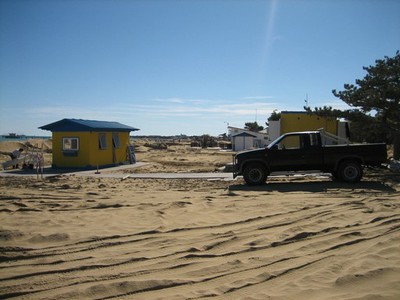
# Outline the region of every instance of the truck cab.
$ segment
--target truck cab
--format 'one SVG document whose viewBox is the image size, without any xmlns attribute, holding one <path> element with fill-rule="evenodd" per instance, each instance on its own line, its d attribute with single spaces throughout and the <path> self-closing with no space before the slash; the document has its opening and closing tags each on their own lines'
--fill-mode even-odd
<svg viewBox="0 0 400 300">
<path fill-rule="evenodd" d="M 280 171 L 289 169 L 293 171 L 302 170 L 319 169 L 323 163 L 322 158 L 321 138 L 319 132 L 299 133 L 294 132 L 282 136 L 269 145 L 266 149 L 266 153 L 269 157 L 269 169 L 276 171 Z"/>
</svg>

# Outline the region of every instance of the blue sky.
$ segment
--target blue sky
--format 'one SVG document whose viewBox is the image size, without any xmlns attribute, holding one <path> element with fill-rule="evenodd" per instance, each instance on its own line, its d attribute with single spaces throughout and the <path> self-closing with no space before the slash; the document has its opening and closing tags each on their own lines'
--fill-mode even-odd
<svg viewBox="0 0 400 300">
<path fill-rule="evenodd" d="M 63 118 L 75 118 L 116 121 L 141 129 L 137 134 L 149 135 L 200 134 L 216 135 L 225 132 L 227 125 L 243 127 L 245 122 L 258 121 L 262 126 L 273 110 L 302 110 L 307 96 L 311 107 L 328 105 L 342 109 L 345 104 L 331 94 L 332 89 L 342 89 L 344 83 L 354 83 L 355 79 L 364 77 L 365 72 L 362 67 L 374 64 L 375 60 L 394 55 L 400 48 L 400 1 L 390 0 L 161 0 L 0 0 L 0 134 L 11 132 L 45 135 L 50 133 L 36 128 Z"/>
</svg>

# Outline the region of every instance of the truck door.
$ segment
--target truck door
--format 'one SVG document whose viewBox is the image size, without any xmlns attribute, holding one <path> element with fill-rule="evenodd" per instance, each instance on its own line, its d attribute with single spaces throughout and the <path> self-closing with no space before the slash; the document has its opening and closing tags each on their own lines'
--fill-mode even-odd
<svg viewBox="0 0 400 300">
<path fill-rule="evenodd" d="M 270 164 L 271 171 L 280 171 L 291 170 L 295 171 L 302 170 L 317 170 L 321 168 L 322 160 L 322 150 L 319 146 L 317 140 L 313 141 L 309 134 L 290 134 L 286 136 L 272 148 L 268 149 L 267 153 Z"/>
<path fill-rule="evenodd" d="M 319 134 L 315 133 L 311 133 L 303 136 L 308 137 L 305 139 L 304 148 L 303 158 L 304 160 L 304 170 L 321 170 L 323 166 L 323 149 L 321 146 L 321 140 Z"/>
</svg>

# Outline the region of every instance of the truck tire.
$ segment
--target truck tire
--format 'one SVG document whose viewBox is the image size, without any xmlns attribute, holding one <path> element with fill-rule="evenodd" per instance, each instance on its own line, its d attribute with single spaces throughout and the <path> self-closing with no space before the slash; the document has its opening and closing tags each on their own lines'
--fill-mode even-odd
<svg viewBox="0 0 400 300">
<path fill-rule="evenodd" d="M 359 162 L 353 161 L 346 161 L 341 163 L 338 170 L 338 174 L 342 180 L 346 182 L 351 183 L 359 182 L 361 179 L 363 175 L 363 169 Z"/>
<path fill-rule="evenodd" d="M 260 185 L 265 184 L 267 177 L 267 173 L 266 169 L 262 165 L 254 163 L 251 163 L 245 167 L 243 174 L 244 179 L 248 185 Z"/>
</svg>

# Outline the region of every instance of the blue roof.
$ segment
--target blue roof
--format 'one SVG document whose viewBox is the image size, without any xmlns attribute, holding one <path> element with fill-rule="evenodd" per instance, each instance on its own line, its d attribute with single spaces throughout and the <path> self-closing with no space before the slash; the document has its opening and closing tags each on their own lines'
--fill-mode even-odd
<svg viewBox="0 0 400 300">
<path fill-rule="evenodd" d="M 139 129 L 116 122 L 102 121 L 93 120 L 71 119 L 62 119 L 62 120 L 39 127 L 39 129 L 48 130 L 54 132 L 63 132 L 70 131 L 75 132 L 94 131 L 117 132 L 126 132 L 135 131 L 139 130 Z"/>
</svg>

